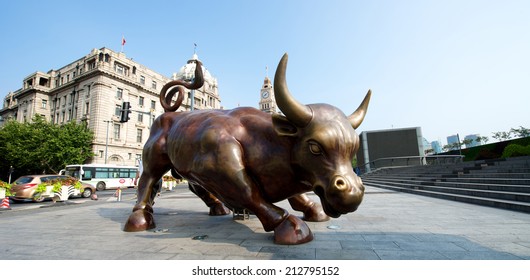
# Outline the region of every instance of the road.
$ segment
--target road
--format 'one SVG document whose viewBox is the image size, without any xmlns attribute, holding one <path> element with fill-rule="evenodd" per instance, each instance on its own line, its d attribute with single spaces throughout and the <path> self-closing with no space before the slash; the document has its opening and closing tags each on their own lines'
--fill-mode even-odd
<svg viewBox="0 0 530 280">
<path fill-rule="evenodd" d="M 20 202 L 15 202 L 12 200 L 10 200 L 10 206 L 11 210 L 16 211 L 44 208 L 54 208 L 51 206 L 59 206 L 66 203 L 69 204 L 75 204 L 80 206 L 84 204 L 84 202 L 91 201 L 90 198 L 84 198 L 77 197 L 71 198 L 65 202 L 57 202 L 55 203 L 51 200 L 46 200 L 40 203 L 29 200 Z M 115 193 L 116 195 L 116 190 L 107 190 L 103 191 L 97 191 L 98 201 L 92 201 L 94 203 L 104 203 L 109 201 L 116 200 Z M 122 189 L 122 200 L 135 200 L 136 189 L 132 188 Z M 175 187 L 171 192 L 182 192 L 189 191 L 187 184 L 180 184 Z M 162 195 L 163 193 L 166 191 L 162 191 Z M 3 211 L 9 211 L 8 209 Z"/>
</svg>

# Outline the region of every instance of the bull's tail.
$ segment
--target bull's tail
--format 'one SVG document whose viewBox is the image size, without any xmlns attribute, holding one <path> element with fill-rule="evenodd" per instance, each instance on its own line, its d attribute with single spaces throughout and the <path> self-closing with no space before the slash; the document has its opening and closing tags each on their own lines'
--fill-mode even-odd
<svg viewBox="0 0 530 280">
<path fill-rule="evenodd" d="M 180 106 L 184 98 L 184 88 L 191 89 L 198 89 L 203 86 L 204 82 L 203 74 L 202 69 L 202 64 L 199 60 L 195 60 L 196 66 L 195 71 L 195 75 L 194 79 L 190 82 L 183 80 L 177 80 L 168 82 L 161 90 L 159 98 L 160 98 L 160 102 L 166 113 L 167 112 L 173 112 L 177 110 Z M 179 94 L 175 103 L 171 106 L 171 101 L 177 90 Z"/>
</svg>

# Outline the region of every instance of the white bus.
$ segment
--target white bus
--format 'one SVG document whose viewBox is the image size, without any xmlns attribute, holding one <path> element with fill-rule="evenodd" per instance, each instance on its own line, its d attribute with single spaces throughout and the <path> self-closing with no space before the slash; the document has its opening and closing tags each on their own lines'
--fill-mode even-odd
<svg viewBox="0 0 530 280">
<path fill-rule="evenodd" d="M 74 177 L 80 180 L 81 182 L 89 184 L 95 187 L 99 191 L 110 189 L 124 188 L 135 187 L 135 179 L 138 171 L 138 167 L 132 166 L 122 166 L 103 164 L 80 164 L 78 165 L 69 165 L 65 167 L 64 172 L 62 169 L 60 173 Z"/>
</svg>

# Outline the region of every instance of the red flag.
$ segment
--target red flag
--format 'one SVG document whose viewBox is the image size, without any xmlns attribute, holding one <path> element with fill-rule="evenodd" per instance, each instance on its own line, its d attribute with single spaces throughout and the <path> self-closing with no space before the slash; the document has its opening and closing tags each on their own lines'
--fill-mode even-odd
<svg viewBox="0 0 530 280">
<path fill-rule="evenodd" d="M 122 46 L 125 45 L 126 41 L 124 37 L 122 37 Z"/>
</svg>

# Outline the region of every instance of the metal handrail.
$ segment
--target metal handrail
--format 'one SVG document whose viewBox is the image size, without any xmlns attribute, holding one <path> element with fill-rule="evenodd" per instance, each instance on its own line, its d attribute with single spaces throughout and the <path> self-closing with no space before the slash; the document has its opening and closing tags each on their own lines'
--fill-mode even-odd
<svg viewBox="0 0 530 280">
<path fill-rule="evenodd" d="M 424 156 L 414 156 L 394 157 L 380 158 L 369 162 L 355 168 L 359 174 L 369 173 L 381 168 L 388 167 L 420 166 L 425 165 L 453 164 L 462 162 L 464 157 L 463 155 L 428 155 Z"/>
</svg>

